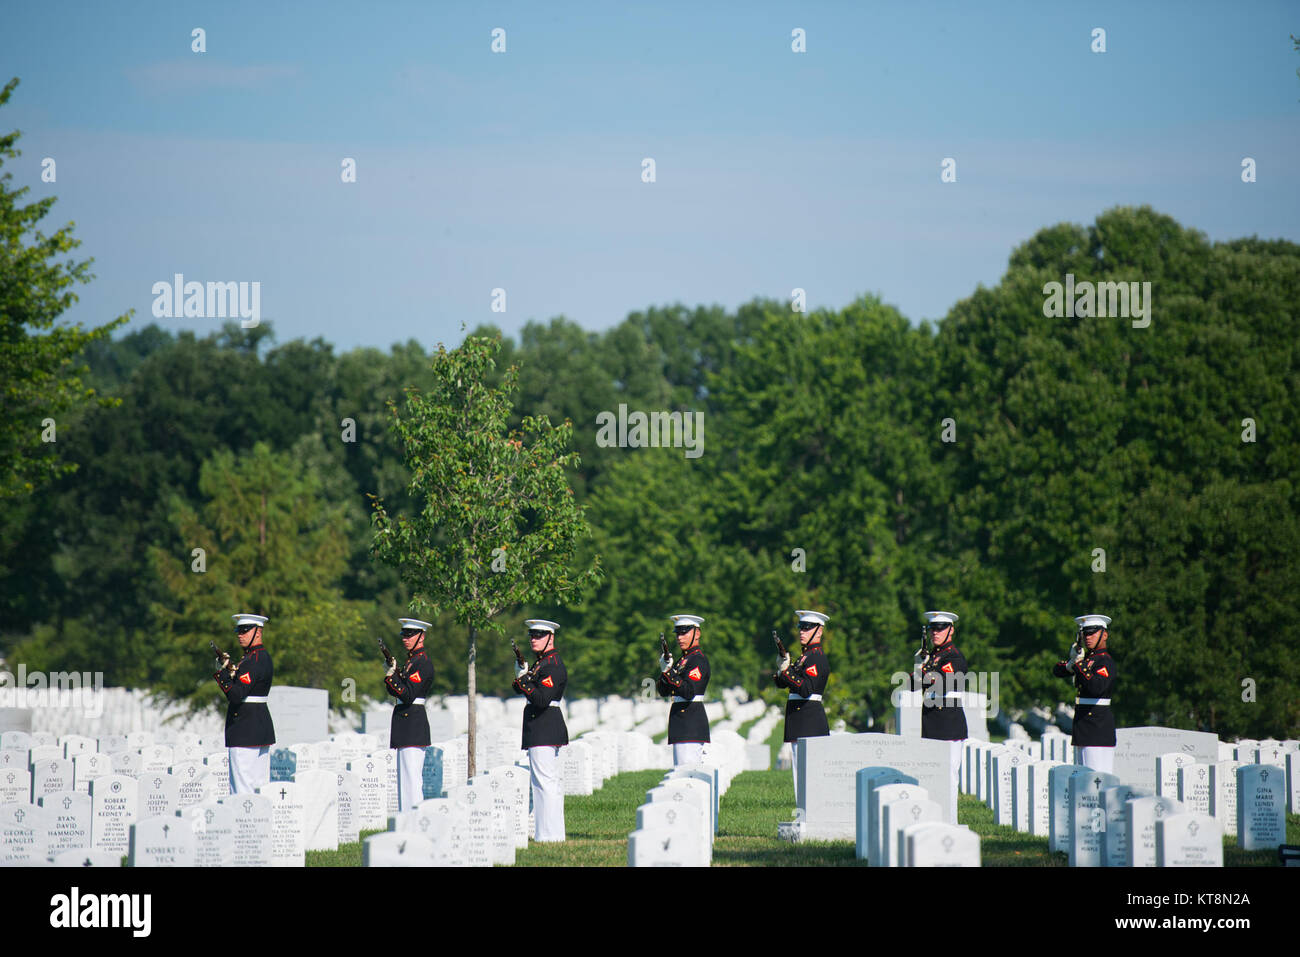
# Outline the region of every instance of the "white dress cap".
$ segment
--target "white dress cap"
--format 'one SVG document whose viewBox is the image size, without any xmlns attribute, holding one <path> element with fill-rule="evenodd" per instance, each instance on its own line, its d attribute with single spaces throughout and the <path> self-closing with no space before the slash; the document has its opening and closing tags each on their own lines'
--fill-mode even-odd
<svg viewBox="0 0 1300 957">
<path fill-rule="evenodd" d="M 404 630 L 412 630 L 427 631 L 433 627 L 431 623 L 413 618 L 399 618 L 398 621 Z"/>
<path fill-rule="evenodd" d="M 926 611 L 923 616 L 927 624 L 944 623 L 955 624 L 958 619 L 957 615 L 953 613 L 942 611 Z"/>
<path fill-rule="evenodd" d="M 546 620 L 534 619 L 536 620 L 526 620 L 524 624 L 530 630 L 539 630 L 548 631 L 552 633 L 556 632 L 560 626 L 558 623 Z"/>
<path fill-rule="evenodd" d="M 679 614 L 670 616 L 670 620 L 677 626 L 688 626 L 699 627 L 705 620 L 699 616 Z"/>
<path fill-rule="evenodd" d="M 1096 614 L 1079 616 L 1074 619 L 1080 628 L 1092 627 L 1097 626 L 1107 629 L 1112 619 L 1106 616 Z"/>
<path fill-rule="evenodd" d="M 251 614 L 238 614 L 232 616 L 236 627 L 247 625 L 264 626 L 269 619 L 267 617 Z"/>
<path fill-rule="evenodd" d="M 827 615 L 815 611 L 807 610 L 797 610 L 796 613 L 799 622 L 809 622 L 823 626 L 827 623 L 829 619 Z"/>
</svg>

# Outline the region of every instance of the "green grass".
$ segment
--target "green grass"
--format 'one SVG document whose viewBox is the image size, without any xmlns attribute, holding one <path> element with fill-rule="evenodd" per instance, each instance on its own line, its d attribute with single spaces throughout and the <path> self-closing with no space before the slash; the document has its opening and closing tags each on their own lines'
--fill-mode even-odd
<svg viewBox="0 0 1300 957">
<path fill-rule="evenodd" d="M 713 866 L 858 866 L 852 841 L 787 843 L 777 838 L 777 823 L 793 820 L 794 794 L 790 771 L 747 771 L 736 777 L 720 804 L 718 833 L 714 846 Z M 591 796 L 568 796 L 565 802 L 566 842 L 531 844 L 516 854 L 516 866 L 623 867 L 627 862 L 627 837 L 636 827 L 636 809 L 644 800 L 644 794 L 662 780 L 663 770 L 618 774 Z M 1047 840 L 994 824 L 993 811 L 971 795 L 959 795 L 958 820 L 980 834 L 982 863 L 987 867 L 1066 867 L 1067 854 L 1049 852 Z M 337 851 L 307 851 L 306 866 L 361 867 L 361 842 L 342 845 Z M 1227 866 L 1277 866 L 1276 851 L 1242 852 L 1233 836 L 1225 839 L 1224 861 Z M 1287 844 L 1300 844 L 1300 815 L 1287 815 Z M 779 725 L 769 742 L 774 751 L 780 746 L 781 730 Z"/>
</svg>

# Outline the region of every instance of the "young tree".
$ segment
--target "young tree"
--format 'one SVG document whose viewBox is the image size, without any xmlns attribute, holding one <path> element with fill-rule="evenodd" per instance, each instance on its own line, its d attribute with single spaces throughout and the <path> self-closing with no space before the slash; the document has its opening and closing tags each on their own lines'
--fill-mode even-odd
<svg viewBox="0 0 1300 957">
<path fill-rule="evenodd" d="M 501 340 L 470 336 L 453 352 L 440 347 L 431 364 L 435 382 L 427 393 L 408 387 L 404 410 L 389 402 L 393 426 L 402 443 L 411 477 L 408 494 L 419 511 L 411 517 L 390 516 L 379 497 L 374 497 L 374 556 L 398 567 L 411 593 L 411 610 L 431 617 L 448 610 L 468 631 L 469 775 L 475 774 L 476 718 L 475 714 L 477 634 L 481 629 L 504 630 L 495 618 L 505 610 L 523 603 L 563 603 L 580 598 L 584 589 L 599 577 L 599 558 L 580 571 L 570 568 L 578 539 L 588 530 L 564 471 L 577 464 L 577 453 L 566 453 L 573 425 L 552 426 L 546 416 L 525 416 L 519 430 L 508 430 L 512 396 L 517 388 L 517 367 L 509 367 L 497 388 L 489 386 Z"/>
<path fill-rule="evenodd" d="M 48 236 L 34 227 L 48 214 L 54 203 L 53 196 L 21 207 L 19 201 L 29 188 L 10 189 L 11 172 L 0 175 L 0 464 L 0 500 L 30 494 L 36 487 L 76 468 L 57 459 L 57 432 L 62 414 L 86 405 L 96 394 L 78 379 L 86 370 L 74 361 L 87 344 L 106 335 L 129 318 L 127 314 L 88 332 L 79 325 L 55 325 L 57 319 L 77 298 L 70 286 L 91 281 L 90 261 L 61 263 L 55 259 L 81 244 L 71 236 L 72 223 Z M 0 164 L 21 154 L 14 147 L 20 135 L 14 131 L 0 136 Z M 0 106 L 4 105 L 19 82 L 15 77 L 0 92 Z M 33 330 L 51 330 L 44 334 L 33 334 Z M 111 404 L 112 400 L 100 399 L 100 404 Z"/>
</svg>

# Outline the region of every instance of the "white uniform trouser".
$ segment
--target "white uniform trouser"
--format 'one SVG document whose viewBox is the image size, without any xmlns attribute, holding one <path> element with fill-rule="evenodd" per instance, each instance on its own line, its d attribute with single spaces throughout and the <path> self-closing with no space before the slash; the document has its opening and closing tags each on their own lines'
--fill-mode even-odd
<svg viewBox="0 0 1300 957">
<path fill-rule="evenodd" d="M 949 784 L 950 824 L 958 824 L 957 814 L 959 785 L 961 773 L 961 764 L 963 755 L 965 740 L 949 741 L 950 753 L 950 775 Z"/>
<path fill-rule="evenodd" d="M 673 743 L 673 760 L 674 766 L 692 765 L 702 763 L 704 754 L 704 744 L 700 742 Z"/>
<path fill-rule="evenodd" d="M 423 769 L 425 754 L 424 747 L 419 746 L 397 747 L 397 778 L 399 811 L 411 810 L 424 800 L 423 787 Z"/>
<path fill-rule="evenodd" d="M 564 792 L 560 775 L 559 746 L 541 746 L 528 748 L 535 826 L 534 839 L 539 842 L 559 842 L 565 840 L 564 801 Z"/>
<path fill-rule="evenodd" d="M 253 793 L 259 787 L 270 783 L 270 749 L 268 745 L 261 747 L 228 747 L 230 791 L 232 795 Z"/>
<path fill-rule="evenodd" d="M 1097 747 L 1086 747 L 1078 748 L 1081 763 L 1092 770 L 1104 773 L 1111 773 L 1113 768 L 1115 746 L 1099 746 Z"/>
</svg>

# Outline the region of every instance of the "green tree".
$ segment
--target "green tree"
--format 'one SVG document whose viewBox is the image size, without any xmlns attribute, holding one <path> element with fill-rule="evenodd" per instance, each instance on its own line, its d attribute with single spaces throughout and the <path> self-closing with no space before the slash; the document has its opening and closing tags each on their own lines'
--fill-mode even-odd
<svg viewBox="0 0 1300 957">
<path fill-rule="evenodd" d="M 36 227 L 56 202 L 53 196 L 27 205 L 19 205 L 29 188 L 11 189 L 12 172 L 0 174 L 0 474 L 0 501 L 31 493 L 35 488 L 75 469 L 75 465 L 61 461 L 57 453 L 60 429 L 66 438 L 71 422 L 63 417 L 92 403 L 112 404 L 80 381 L 87 368 L 76 363 L 85 345 L 107 336 L 110 331 L 128 320 L 129 313 L 95 329 L 55 324 L 59 316 L 78 299 L 71 287 L 91 281 L 90 260 L 79 262 L 57 260 L 81 244 L 72 235 L 73 223 L 47 236 Z M 0 165 L 22 154 L 15 147 L 21 133 L 13 131 L 0 137 Z M 5 105 L 19 82 L 15 77 L 0 92 L 0 106 Z"/>
<path fill-rule="evenodd" d="M 290 453 L 275 453 L 263 442 L 246 454 L 218 451 L 202 467 L 199 483 L 203 504 L 196 508 L 178 498 L 170 514 L 183 549 L 151 548 L 150 556 L 166 594 L 153 608 L 165 666 L 156 686 L 197 703 L 217 699 L 218 690 L 202 671 L 207 640 L 227 636 L 231 614 L 243 611 L 269 616 L 265 642 L 276 664 L 277 682 L 328 689 L 333 706 L 340 707 L 347 681 L 359 675 L 359 645 L 364 642 L 360 609 L 341 597 L 339 587 L 348 554 L 347 512 L 344 506 L 328 500 L 319 471 L 302 464 L 311 449 L 303 443 Z M 195 548 L 203 548 L 206 570 L 196 570 Z M 378 678 L 367 690 L 379 693 Z"/>
<path fill-rule="evenodd" d="M 565 453 L 573 430 L 570 422 L 553 427 L 545 416 L 525 416 L 518 431 L 507 428 L 512 396 L 517 386 L 517 367 L 509 368 L 496 388 L 488 384 L 501 341 L 471 336 L 456 350 L 439 349 L 432 362 L 434 381 L 427 393 L 408 387 L 403 410 L 390 404 L 394 429 L 400 438 L 411 477 L 408 494 L 418 509 L 412 516 L 390 515 L 380 499 L 374 500 L 374 556 L 398 567 L 411 593 L 411 609 L 424 615 L 452 611 L 456 622 L 468 630 L 469 774 L 475 774 L 477 631 L 484 629 L 503 631 L 497 617 L 507 609 L 525 602 L 564 603 L 576 599 L 599 576 L 599 559 L 581 570 L 570 568 L 578 540 L 589 531 L 566 479 L 565 468 L 576 464 L 576 453 Z"/>
</svg>

